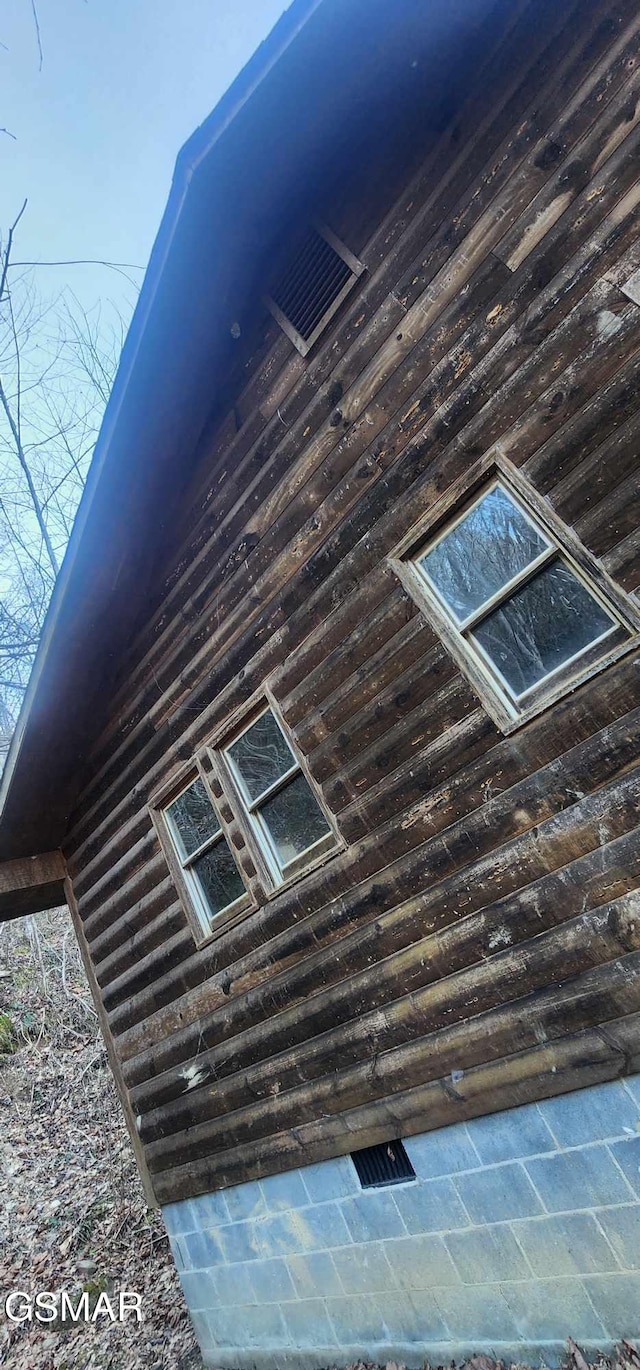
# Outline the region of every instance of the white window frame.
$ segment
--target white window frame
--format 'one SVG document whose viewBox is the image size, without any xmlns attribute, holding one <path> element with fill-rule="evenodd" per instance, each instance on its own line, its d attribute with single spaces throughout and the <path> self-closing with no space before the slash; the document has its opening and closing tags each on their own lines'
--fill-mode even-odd
<svg viewBox="0 0 640 1370">
<path fill-rule="evenodd" d="M 637 645 L 640 617 L 635 606 L 517 469 L 504 458 L 483 458 L 417 523 L 388 560 L 479 695 L 481 701 L 503 732 L 509 733 Z M 556 561 L 563 562 L 610 618 L 612 626 L 524 691 L 517 693 L 479 643 L 470 637 L 471 631 L 546 566 Z M 546 544 L 538 556 L 463 620 L 458 618 L 419 562 L 455 529 L 493 488 L 501 487 Z"/>
<path fill-rule="evenodd" d="M 200 775 L 191 778 L 173 798 L 163 811 L 168 830 L 174 845 L 177 860 L 180 862 L 184 878 L 189 884 L 192 899 L 200 917 L 204 932 L 208 931 L 216 920 L 231 914 L 241 904 L 245 902 L 244 893 L 219 910 L 212 912 L 200 881 L 193 867 L 199 859 L 223 839 L 229 845 L 214 802 Z M 208 838 L 193 852 L 183 857 L 181 849 L 182 841 L 179 830 L 171 813 L 171 807 L 196 781 L 200 780 L 204 787 L 213 812 L 219 825 L 218 831 Z M 236 867 L 241 880 L 242 876 L 236 861 Z M 233 850 L 229 848 L 233 860 Z"/>
<path fill-rule="evenodd" d="M 252 894 L 228 825 L 224 820 L 212 793 L 207 777 L 196 763 L 192 762 L 155 794 L 149 806 L 151 817 L 172 877 L 196 942 L 200 946 L 243 917 L 256 904 Z M 244 892 L 219 911 L 212 911 L 193 866 L 198 859 L 222 839 L 226 841 L 244 887 Z M 197 779 L 203 784 L 214 814 L 220 826 L 219 831 L 208 838 L 193 852 L 184 857 L 179 831 L 169 810 L 172 804 L 186 792 Z"/>
<path fill-rule="evenodd" d="M 534 519 L 522 501 L 503 479 L 496 478 L 487 485 L 456 519 L 414 557 L 414 563 L 418 572 L 423 578 L 430 593 L 437 599 L 442 610 L 450 619 L 452 627 L 461 635 L 469 652 L 476 655 L 490 677 L 496 678 L 508 702 L 515 708 L 560 672 L 565 671 L 613 634 L 621 625 L 620 617 L 614 613 L 603 597 L 564 552 L 556 541 L 551 539 L 542 525 Z M 542 568 L 557 562 L 564 564 L 609 617 L 611 626 L 577 652 L 543 675 L 533 684 L 520 691 L 515 690 L 480 643 L 469 636 L 474 629 L 491 615 L 493 611 L 509 601 L 518 590 L 535 577 Z M 440 593 L 420 561 L 450 535 L 494 489 L 501 489 L 524 516 L 528 524 L 546 543 L 546 547 L 531 561 L 463 620 L 458 620 L 454 610 Z"/>
<path fill-rule="evenodd" d="M 301 759 L 296 753 L 279 713 L 271 701 L 267 701 L 262 708 L 251 714 L 243 726 L 225 739 L 224 743 L 211 752 L 215 757 L 222 784 L 253 842 L 273 889 L 279 889 L 335 852 L 340 843 L 333 819 Z M 299 774 L 305 780 L 328 826 L 327 833 L 313 842 L 289 862 L 283 863 L 260 810 L 274 796 L 295 779 Z M 249 794 L 239 769 L 230 754 L 230 748 L 267 713 L 271 714 L 291 755 L 292 765 L 253 800 Z"/>
</svg>

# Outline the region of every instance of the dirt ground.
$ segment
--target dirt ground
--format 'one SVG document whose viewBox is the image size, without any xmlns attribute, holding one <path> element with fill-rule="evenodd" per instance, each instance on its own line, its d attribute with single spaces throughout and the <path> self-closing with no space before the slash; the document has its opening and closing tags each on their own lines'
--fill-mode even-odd
<svg viewBox="0 0 640 1370">
<path fill-rule="evenodd" d="M 147 1207 L 67 911 L 62 910 L 0 926 L 0 1366 L 20 1370 L 197 1370 L 202 1366 L 160 1215 Z M 59 1326 L 35 1321 L 12 1324 L 5 1318 L 4 1301 L 9 1290 L 88 1292 L 92 1309 L 103 1292 L 109 1296 L 123 1288 L 140 1293 L 143 1322 L 112 1323 L 100 1314 L 93 1323 Z"/>
</svg>

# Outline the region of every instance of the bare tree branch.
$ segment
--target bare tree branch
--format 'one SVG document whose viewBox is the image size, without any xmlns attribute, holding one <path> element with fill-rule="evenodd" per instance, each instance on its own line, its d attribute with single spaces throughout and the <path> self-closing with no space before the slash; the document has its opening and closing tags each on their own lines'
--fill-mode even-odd
<svg viewBox="0 0 640 1370">
<path fill-rule="evenodd" d="M 36 268 L 45 264 L 14 261 L 15 234 L 26 207 L 26 201 L 0 248 L 0 734 L 10 733 L 24 692 L 48 604 L 71 528 L 105 405 L 110 393 L 126 325 L 109 300 L 89 310 L 68 287 L 50 297 L 42 294 Z M 102 260 L 100 264 L 125 274 L 125 268 Z M 98 259 L 78 259 L 78 264 L 94 264 Z"/>
<path fill-rule="evenodd" d="M 0 401 L 13 436 L 15 445 L 16 453 L 26 479 L 35 514 L 49 558 L 53 571 L 57 576 L 59 565 L 44 519 L 40 502 L 33 480 L 21 440 L 17 424 L 6 397 L 2 382 L 0 379 Z"/>
<path fill-rule="evenodd" d="M 9 230 L 7 238 L 7 243 L 2 262 L 2 273 L 0 277 L 0 301 L 1 303 L 5 290 L 14 235 L 20 221 L 27 207 L 27 200 L 26 197 L 17 216 Z"/>
<path fill-rule="evenodd" d="M 34 22 L 36 34 L 39 56 L 39 71 L 42 71 L 43 61 L 43 53 L 39 21 L 35 0 L 31 0 L 31 6 Z"/>
</svg>

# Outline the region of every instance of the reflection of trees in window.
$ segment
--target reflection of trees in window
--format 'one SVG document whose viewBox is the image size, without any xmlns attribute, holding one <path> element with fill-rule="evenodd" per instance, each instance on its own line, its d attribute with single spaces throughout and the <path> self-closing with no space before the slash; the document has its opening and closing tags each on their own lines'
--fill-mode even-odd
<svg viewBox="0 0 640 1370">
<path fill-rule="evenodd" d="M 201 778 L 197 776 L 164 811 L 164 818 L 186 882 L 195 904 L 199 920 L 205 931 L 209 930 L 210 920 L 230 907 L 245 894 L 245 887 L 230 849 L 222 830 L 218 816 Z"/>
<path fill-rule="evenodd" d="M 480 652 L 481 659 L 494 665 L 514 701 L 620 626 L 618 619 L 604 607 L 561 554 L 561 550 L 503 486 L 496 484 L 443 536 L 418 559 L 418 565 L 451 618 L 467 647 Z"/>
<path fill-rule="evenodd" d="M 220 825 L 201 779 L 196 779 L 169 807 L 168 812 L 178 834 L 185 856 L 191 855 L 211 836 L 220 830 Z"/>
<path fill-rule="evenodd" d="M 266 802 L 261 809 L 261 815 L 277 851 L 280 863 L 284 867 L 317 841 L 323 838 L 329 830 L 328 824 L 306 780 L 302 775 L 298 776 Z"/>
<path fill-rule="evenodd" d="M 422 566 L 442 597 L 460 621 L 465 620 L 540 555 L 549 545 L 520 509 L 498 485 L 489 492 L 451 532 L 443 538 L 421 561 Z"/>
<path fill-rule="evenodd" d="M 271 711 L 267 711 L 228 748 L 228 754 L 240 776 L 250 799 L 255 799 L 269 788 L 295 765 L 295 759 Z"/>
<path fill-rule="evenodd" d="M 244 895 L 245 887 L 226 841 L 220 840 L 193 864 L 193 873 L 199 884 L 208 906 L 211 916 L 218 914 Z"/>
<path fill-rule="evenodd" d="M 562 561 L 557 561 L 539 573 L 482 622 L 472 634 L 499 669 L 516 695 L 520 695 L 546 676 L 577 655 L 614 626 L 612 619 L 567 566 Z"/>
<path fill-rule="evenodd" d="M 253 724 L 225 749 L 225 754 L 241 783 L 242 793 L 240 798 L 244 815 L 270 866 L 274 880 L 280 882 L 293 862 L 332 838 L 331 828 L 273 712 L 269 708 Z"/>
</svg>

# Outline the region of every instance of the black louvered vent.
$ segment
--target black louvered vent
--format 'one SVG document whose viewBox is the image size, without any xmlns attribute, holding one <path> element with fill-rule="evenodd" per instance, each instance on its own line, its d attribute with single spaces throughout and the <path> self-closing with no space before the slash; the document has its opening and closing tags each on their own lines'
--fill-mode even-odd
<svg viewBox="0 0 640 1370">
<path fill-rule="evenodd" d="M 415 1172 L 401 1140 L 394 1140 L 386 1143 L 362 1149 L 351 1154 L 362 1187 L 367 1188 L 393 1184 L 415 1178 Z"/>
<path fill-rule="evenodd" d="M 310 224 L 300 239 L 286 266 L 271 287 L 267 303 L 303 354 L 308 351 L 362 271 L 360 263 L 344 248 L 344 256 L 337 248 L 341 246 L 332 234 L 327 237 Z"/>
</svg>

